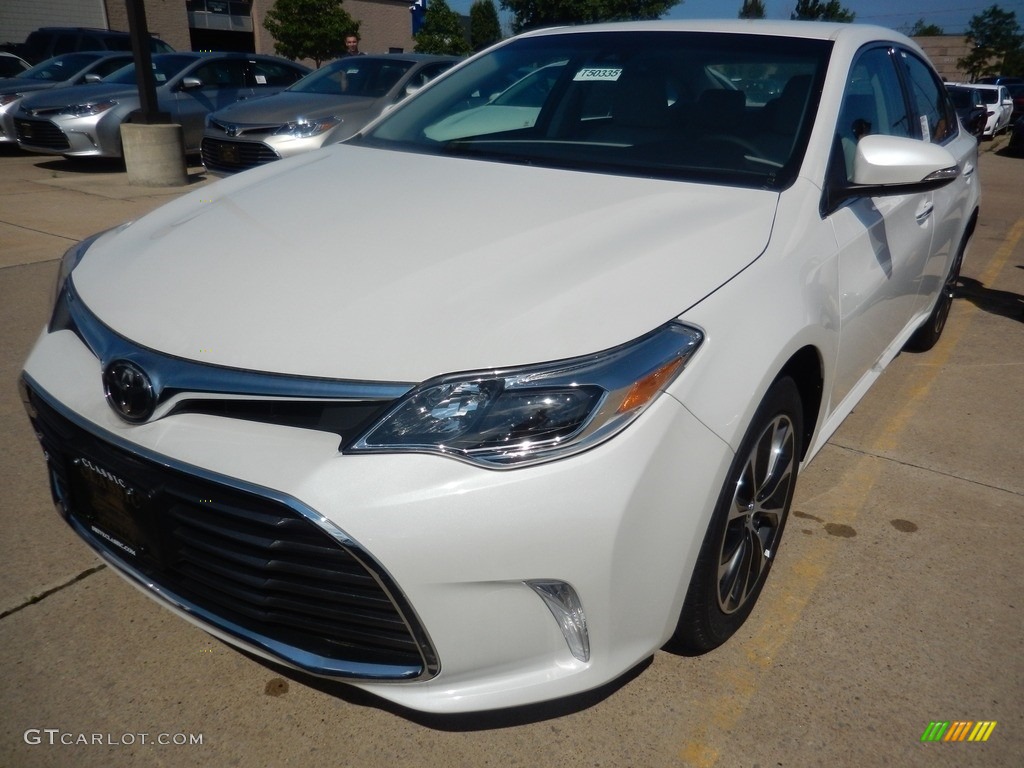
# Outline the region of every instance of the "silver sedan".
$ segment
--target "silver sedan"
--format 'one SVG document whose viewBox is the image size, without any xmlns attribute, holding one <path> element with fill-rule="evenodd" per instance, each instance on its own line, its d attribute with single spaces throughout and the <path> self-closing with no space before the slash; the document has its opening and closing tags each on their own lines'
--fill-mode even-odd
<svg viewBox="0 0 1024 768">
<path fill-rule="evenodd" d="M 132 62 L 132 53 L 123 51 L 79 52 L 63 54 L 44 61 L 18 75 L 0 80 L 0 143 L 16 143 L 17 139 L 14 126 L 13 117 L 20 101 L 26 94 L 56 88 L 64 88 L 97 82 Z"/>
<path fill-rule="evenodd" d="M 392 105 L 451 67 L 458 60 L 454 57 L 411 54 L 378 56 L 353 56 L 335 61 L 310 74 L 284 91 L 266 98 L 238 102 L 209 116 L 202 144 L 203 163 L 211 171 L 223 176 L 349 138 Z"/>
</svg>

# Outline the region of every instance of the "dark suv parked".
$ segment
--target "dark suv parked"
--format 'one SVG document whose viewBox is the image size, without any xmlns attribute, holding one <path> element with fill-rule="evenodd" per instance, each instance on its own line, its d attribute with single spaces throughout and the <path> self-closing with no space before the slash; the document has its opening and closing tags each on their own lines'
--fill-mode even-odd
<svg viewBox="0 0 1024 768">
<path fill-rule="evenodd" d="M 60 54 L 80 51 L 131 50 L 131 41 L 129 33 L 99 29 L 68 27 L 43 27 L 29 34 L 25 41 L 15 52 L 21 57 L 34 64 Z M 158 38 L 150 36 L 150 50 L 154 53 L 166 53 L 173 52 L 173 48 Z"/>
</svg>

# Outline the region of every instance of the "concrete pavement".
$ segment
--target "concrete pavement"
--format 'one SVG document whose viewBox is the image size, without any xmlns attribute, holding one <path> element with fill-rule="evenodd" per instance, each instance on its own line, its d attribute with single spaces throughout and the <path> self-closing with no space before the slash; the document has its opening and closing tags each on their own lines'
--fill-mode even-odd
<svg viewBox="0 0 1024 768">
<path fill-rule="evenodd" d="M 946 333 L 931 353 L 900 356 L 803 475 L 778 562 L 751 620 L 731 642 L 704 657 L 685 658 L 662 653 L 615 684 L 588 696 L 519 711 L 444 719 L 413 715 L 341 686 L 287 673 L 229 649 L 138 594 L 101 563 L 63 524 L 50 504 L 42 458 L 14 389 L 20 366 L 47 315 L 57 258 L 76 240 L 152 209 L 183 191 L 129 187 L 124 169 L 0 151 L 0 421 L 5 447 L 0 459 L 0 552 L 5 569 L 0 595 L 0 766 L 389 766 L 618 766 L 700 768 L 743 766 L 1019 766 L 1024 749 L 1024 579 L 1019 532 L 1024 513 L 1024 209 L 1020 194 L 1024 160 L 999 155 L 1002 139 L 983 146 L 983 214 Z M 923 731 L 934 721 L 997 721 L 986 743 L 921 743 Z M 190 189 L 206 183 L 194 167 Z"/>
</svg>

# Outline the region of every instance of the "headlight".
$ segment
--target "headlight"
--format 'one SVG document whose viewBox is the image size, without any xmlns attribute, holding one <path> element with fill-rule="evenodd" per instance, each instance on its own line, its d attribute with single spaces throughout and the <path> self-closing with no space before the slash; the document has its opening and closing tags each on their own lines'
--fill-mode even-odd
<svg viewBox="0 0 1024 768">
<path fill-rule="evenodd" d="M 59 114 L 78 117 L 89 116 L 100 114 L 108 110 L 118 103 L 113 100 L 104 100 L 99 102 L 81 104 L 68 106 L 61 110 Z"/>
<path fill-rule="evenodd" d="M 333 128 L 343 122 L 342 118 L 335 116 L 330 116 L 322 118 L 311 120 L 300 118 L 297 121 L 289 123 L 276 131 L 276 135 L 289 135 L 299 138 L 306 138 L 319 135 Z"/>
<path fill-rule="evenodd" d="M 591 448 L 623 430 L 676 378 L 704 338 L 699 330 L 673 322 L 631 343 L 595 355 L 531 367 L 448 376 L 422 383 L 407 395 L 347 448 L 347 452 L 412 452 L 445 454 L 490 468 L 510 468 L 556 459 Z"/>
</svg>

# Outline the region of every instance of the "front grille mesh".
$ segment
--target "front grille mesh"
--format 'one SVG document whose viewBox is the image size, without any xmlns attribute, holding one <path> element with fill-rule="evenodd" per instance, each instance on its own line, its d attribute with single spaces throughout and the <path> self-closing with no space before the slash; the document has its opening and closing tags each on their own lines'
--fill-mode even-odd
<svg viewBox="0 0 1024 768">
<path fill-rule="evenodd" d="M 394 667 L 396 677 L 408 678 L 424 672 L 424 656 L 409 625 L 387 591 L 357 556 L 304 516 L 281 502 L 172 469 L 113 447 L 65 419 L 29 389 L 34 424 L 48 459 L 55 499 L 87 531 L 94 523 L 96 511 L 82 504 L 76 459 L 102 468 L 127 481 L 146 500 L 131 522 L 137 553 L 133 558 L 98 535 L 93 541 L 152 580 L 154 584 L 181 597 L 220 619 L 221 626 L 238 625 L 253 635 L 320 657 L 356 664 Z"/>
<path fill-rule="evenodd" d="M 268 146 L 262 143 L 235 141 L 228 141 L 204 137 L 201 146 L 202 161 L 205 167 L 212 171 L 231 173 L 266 164 L 279 159 L 277 153 Z"/>
<path fill-rule="evenodd" d="M 51 121 L 16 119 L 15 124 L 18 141 L 28 146 L 57 150 L 65 150 L 70 148 L 70 144 L 65 134 Z"/>
</svg>

